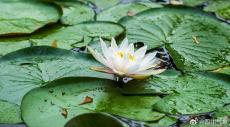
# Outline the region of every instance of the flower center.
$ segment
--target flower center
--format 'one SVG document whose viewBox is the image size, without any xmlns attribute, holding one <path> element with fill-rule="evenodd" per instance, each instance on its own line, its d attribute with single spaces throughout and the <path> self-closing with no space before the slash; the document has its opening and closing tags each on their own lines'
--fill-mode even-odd
<svg viewBox="0 0 230 127">
<path fill-rule="evenodd" d="M 129 61 L 133 61 L 132 62 L 136 61 L 136 57 L 134 55 L 130 54 L 128 54 L 128 57 Z"/>
<path fill-rule="evenodd" d="M 124 53 L 120 51 L 119 52 L 118 51 L 116 55 L 120 57 L 121 58 L 125 57 L 124 56 Z"/>
</svg>

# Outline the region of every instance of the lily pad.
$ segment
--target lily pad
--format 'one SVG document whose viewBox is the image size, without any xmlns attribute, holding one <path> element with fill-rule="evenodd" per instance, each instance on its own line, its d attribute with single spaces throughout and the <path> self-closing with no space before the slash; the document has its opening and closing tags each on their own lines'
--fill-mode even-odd
<svg viewBox="0 0 230 127">
<path fill-rule="evenodd" d="M 80 1 L 95 7 L 99 10 L 97 11 L 100 11 L 107 8 L 111 7 L 119 3 L 121 1 L 119 0 L 78 0 Z"/>
<path fill-rule="evenodd" d="M 34 48 L 29 48 L 22 50 L 17 51 L 2 57 L 0 60 L 0 67 L 2 71 L 0 73 L 0 85 L 1 89 L 0 96 L 1 99 L 12 103 L 20 105 L 23 96 L 29 91 L 34 88 L 42 86 L 49 82 L 59 78 L 75 76 L 78 77 L 97 77 L 101 78 L 114 79 L 113 75 L 102 73 L 90 70 L 90 67 L 95 66 L 100 66 L 100 64 L 95 61 L 90 55 L 84 54 L 75 54 L 70 51 L 48 47 L 32 47 Z"/>
<path fill-rule="evenodd" d="M 115 23 L 105 22 L 101 22 L 89 22 L 76 25 L 67 27 L 60 26 L 62 27 L 55 28 L 49 31 L 45 31 L 36 35 L 32 36 L 32 39 L 29 39 L 36 45 L 52 45 L 53 42 L 56 41 L 58 47 L 66 49 L 70 49 L 74 47 L 80 47 L 85 46 L 95 37 L 100 37 L 110 39 L 113 37 L 115 37 L 123 33 L 124 32 L 124 28 L 120 25 Z"/>
<path fill-rule="evenodd" d="M 1 38 L 0 41 L 0 56 L 2 56 L 8 53 L 21 49 L 26 48 L 31 46 L 31 44 L 28 38 L 26 37 L 18 37 L 14 38 Z"/>
<path fill-rule="evenodd" d="M 21 117 L 20 106 L 19 106 L 15 104 L 0 100 L 0 108 L 1 106 L 0 114 L 1 118 L 0 116 L 0 123 L 12 123 L 10 124 L 16 123 L 20 123 L 22 122 Z"/>
<path fill-rule="evenodd" d="M 87 114 L 83 114 L 76 117 L 69 121 L 65 126 L 66 127 L 94 127 L 92 126 L 99 127 L 113 127 L 111 126 L 118 127 L 127 127 L 129 126 L 125 124 L 119 120 L 115 117 L 109 114 L 105 113 L 85 113 Z"/>
<path fill-rule="evenodd" d="M 0 35 L 19 34 L 26 34 L 31 33 L 47 24 L 54 23 L 58 21 L 60 17 L 61 16 L 60 11 L 57 7 L 51 4 L 41 2 L 37 1 L 23 1 L 5 0 L 1 0 L 0 3 L 0 12 L 1 10 L 0 17 Z"/>
<path fill-rule="evenodd" d="M 230 20 L 230 1 L 228 0 L 218 0 L 220 1 L 216 0 L 213 0 L 208 2 L 208 6 L 203 9 L 206 11 L 211 12 L 215 12 L 218 16 L 223 18 L 227 20 Z"/>
<path fill-rule="evenodd" d="M 183 4 L 186 5 L 193 6 L 197 6 L 205 3 L 207 5 L 204 8 L 205 11 L 210 12 L 215 12 L 218 16 L 227 20 L 230 20 L 230 4 L 229 0 L 183 0 Z"/>
<path fill-rule="evenodd" d="M 124 93 L 135 94 L 161 94 L 166 96 L 155 104 L 154 104 L 153 108 L 158 111 L 163 112 L 170 114 L 193 114 L 213 111 L 217 108 L 221 107 L 225 104 L 230 102 L 230 88 L 229 83 L 230 85 L 230 79 L 228 75 L 221 74 L 203 73 L 198 74 L 189 74 L 177 76 L 159 77 L 151 78 L 145 81 L 132 81 L 125 85 L 123 89 Z M 139 90 L 137 93 L 137 89 Z"/>
<path fill-rule="evenodd" d="M 131 42 L 142 42 L 147 45 L 150 49 L 165 45 L 173 59 L 173 60 L 178 68 L 183 71 L 197 71 L 212 70 L 217 69 L 221 67 L 229 65 L 229 62 L 226 58 L 230 51 L 230 26 L 216 19 L 212 16 L 200 11 L 191 8 L 177 7 L 166 7 L 164 8 L 151 9 L 140 13 L 135 16 L 123 18 L 120 22 L 122 24 L 126 27 L 127 31 L 127 36 Z"/>
<path fill-rule="evenodd" d="M 157 8 L 162 7 L 162 5 L 151 2 L 132 2 L 134 3 L 121 4 L 114 6 L 101 12 L 97 15 L 97 20 L 100 21 L 107 21 L 118 22 L 122 17 L 129 16 L 133 16 L 142 11 L 152 8 Z"/>
<path fill-rule="evenodd" d="M 107 22 L 86 22 L 88 23 L 77 24 L 79 25 L 65 27 L 65 26 L 58 25 L 54 25 L 41 30 L 37 32 L 36 32 L 30 36 L 22 37 L 6 38 L 0 39 L 0 55 L 4 55 L 13 51 L 27 47 L 34 46 L 51 46 L 66 49 L 72 49 L 76 47 L 80 47 L 85 46 L 89 43 L 91 42 L 92 38 L 96 37 L 100 37 L 110 39 L 114 37 L 118 36 L 124 32 L 124 28 L 121 25 L 113 23 Z"/>
<path fill-rule="evenodd" d="M 89 21 L 93 21 L 94 19 L 95 13 L 93 9 L 92 9 L 88 6 L 80 2 L 75 1 L 71 0 L 64 1 L 60 0 L 59 1 L 55 1 L 55 3 L 59 5 L 62 8 L 63 14 L 60 20 L 61 20 L 61 23 L 65 25 L 73 25 L 78 24 L 82 22 Z"/>
<path fill-rule="evenodd" d="M 33 126 L 40 127 L 51 127 L 49 126 L 62 127 L 68 121 L 74 117 L 83 113 L 96 112 L 105 112 L 125 117 L 136 120 L 145 121 L 154 121 L 161 118 L 165 115 L 160 113 L 152 111 L 152 105 L 161 99 L 156 96 L 124 96 L 117 90 L 115 82 L 107 80 L 98 79 L 90 78 L 66 78 L 58 80 L 54 81 L 44 87 L 35 89 L 31 91 L 23 98 L 22 105 L 22 116 L 27 125 L 33 127 Z M 83 104 L 85 101 L 86 97 L 91 98 L 91 101 Z M 30 116 L 36 116 L 40 119 L 35 119 Z M 64 110 L 66 115 L 63 115 L 63 110 Z M 48 118 L 50 122 L 47 122 L 47 118 Z"/>
<path fill-rule="evenodd" d="M 167 127 L 165 126 L 169 127 L 167 126 L 173 126 L 171 125 L 176 124 L 177 120 L 177 119 L 172 117 L 166 116 L 163 117 L 163 118 L 156 122 L 145 122 L 145 125 L 152 127 Z"/>
</svg>

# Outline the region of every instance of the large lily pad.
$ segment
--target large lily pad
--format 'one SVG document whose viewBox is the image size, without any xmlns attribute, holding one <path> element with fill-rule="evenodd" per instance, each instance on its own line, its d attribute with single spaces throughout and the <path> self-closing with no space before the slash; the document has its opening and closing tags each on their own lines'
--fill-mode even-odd
<svg viewBox="0 0 230 127">
<path fill-rule="evenodd" d="M 0 41 L 0 56 L 2 56 L 8 53 L 21 49 L 26 48 L 31 46 L 31 44 L 28 38 L 26 37 L 18 37 L 14 38 L 1 38 Z"/>
<path fill-rule="evenodd" d="M 75 54 L 70 51 L 52 48 L 50 47 L 36 47 L 32 48 L 29 48 L 15 52 L 5 56 L 0 59 L 0 67 L 2 71 L 0 73 L 0 88 L 1 86 L 0 98 L 3 100 L 20 105 L 22 97 L 29 91 L 34 88 L 45 85 L 48 82 L 64 77 L 78 76 L 81 77 L 97 77 L 110 79 L 114 79 L 113 75 L 102 73 L 90 70 L 90 67 L 95 66 L 100 66 L 90 55 L 84 54 Z"/>
<path fill-rule="evenodd" d="M 79 25 L 71 26 L 67 27 L 58 25 L 51 26 L 35 33 L 30 36 L 22 37 L 8 38 L 0 39 L 0 55 L 3 55 L 13 51 L 15 51 L 22 48 L 33 46 L 39 46 L 43 45 L 56 47 L 66 49 L 72 49 L 76 47 L 80 47 L 85 46 L 95 37 L 100 37 L 110 39 L 119 35 L 123 33 L 124 29 L 121 25 L 113 23 L 105 22 L 86 22 L 88 23 L 77 24 Z"/>
<path fill-rule="evenodd" d="M 230 49 L 230 26 L 226 24 L 219 21 L 213 17 L 205 13 L 189 8 L 176 7 L 172 8 L 168 7 L 168 8 L 151 9 L 147 11 L 140 13 L 135 16 L 131 17 L 126 17 L 119 22 L 126 27 L 127 31 L 127 36 L 131 42 L 142 42 L 148 45 L 149 49 L 155 48 L 160 46 L 165 45 L 173 59 L 175 63 L 178 68 L 184 71 L 192 71 L 211 70 L 219 68 L 223 66 L 229 65 L 229 61 L 225 58 L 228 56 Z"/>
<path fill-rule="evenodd" d="M 4 105 L 10 105 L 7 109 L 1 108 L 0 112 L 10 111 L 9 115 L 14 113 L 16 114 L 20 114 L 19 106 L 16 106 L 21 104 L 22 97 L 29 91 L 34 88 L 42 86 L 51 81 L 59 78 L 75 76 L 76 77 L 97 77 L 110 79 L 114 80 L 114 76 L 109 74 L 101 73 L 90 70 L 90 67 L 95 66 L 100 66 L 90 55 L 84 54 L 75 54 L 70 51 L 52 48 L 50 47 L 35 47 L 31 48 L 24 49 L 4 56 L 0 59 L 0 67 L 2 71 L 0 73 L 0 96 L 1 100 L 4 100 Z M 0 123 L 13 123 L 17 122 L 19 115 L 11 115 L 10 118 L 7 114 L 6 116 L 1 118 Z"/>
<path fill-rule="evenodd" d="M 86 22 L 88 23 L 84 23 L 72 26 L 67 27 L 63 27 L 55 28 L 54 29 L 49 31 L 45 31 L 42 33 L 38 34 L 34 36 L 30 40 L 38 45 L 52 45 L 53 42 L 56 41 L 57 45 L 61 45 L 57 47 L 68 49 L 70 49 L 74 47 L 78 47 L 85 46 L 95 37 L 100 37 L 110 39 L 119 35 L 124 32 L 124 28 L 121 25 L 113 23 L 107 22 Z"/>
<path fill-rule="evenodd" d="M 156 103 L 160 98 L 156 96 L 124 96 L 116 89 L 116 85 L 113 81 L 87 78 L 65 78 L 52 82 L 46 86 L 41 88 L 37 88 L 29 92 L 24 98 L 22 102 L 22 116 L 28 126 L 33 127 L 51 127 L 49 126 L 58 127 L 62 127 L 67 121 L 75 116 L 79 115 L 83 113 L 92 112 L 106 112 L 117 115 L 125 117 L 132 119 L 144 121 L 154 121 L 159 119 L 165 115 L 152 111 L 152 105 Z M 30 116 L 34 116 L 39 117 L 36 119 Z M 65 115 L 63 115 L 63 110 L 65 111 Z M 86 101 L 87 97 L 90 101 Z M 48 118 L 50 122 L 46 122 Z M 87 103 L 81 104 L 84 102 L 89 102 Z"/>
<path fill-rule="evenodd" d="M 211 12 L 215 12 L 218 16 L 227 20 L 230 20 L 230 4 L 229 0 L 183 0 L 183 4 L 191 6 L 197 6 L 205 3 L 207 5 L 204 8 L 205 11 Z"/>
<path fill-rule="evenodd" d="M 214 12 L 219 16 L 227 20 L 230 20 L 230 1 L 228 0 L 211 0 L 213 1 L 209 1 L 208 6 L 204 8 L 205 11 Z"/>
<path fill-rule="evenodd" d="M 0 3 L 0 35 L 16 34 L 20 34 L 31 33 L 47 24 L 52 23 L 54 23 L 58 21 L 60 16 L 60 12 L 57 7 L 51 4 L 41 2 L 37 1 L 23 1 L 5 0 L 1 0 Z"/>
<path fill-rule="evenodd" d="M 97 20 L 100 21 L 110 21 L 115 22 L 119 21 L 122 17 L 129 16 L 133 16 L 138 13 L 145 10 L 152 8 L 158 8 L 163 6 L 152 2 L 133 2 L 135 3 L 121 4 L 117 5 L 105 10 L 101 12 L 97 15 Z"/>
<path fill-rule="evenodd" d="M 82 3 L 76 1 L 70 0 L 65 1 L 59 0 L 55 2 L 57 4 L 62 8 L 63 14 L 60 20 L 61 20 L 61 23 L 67 25 L 74 25 L 82 22 L 89 21 L 93 21 L 94 19 L 95 13 L 93 9 L 92 9 L 88 6 Z"/>
<path fill-rule="evenodd" d="M 153 107 L 155 110 L 172 114 L 191 114 L 214 111 L 217 108 L 222 107 L 224 104 L 229 103 L 230 97 L 230 79 L 228 75 L 220 74 L 200 73 L 202 74 L 190 74 L 175 76 L 163 76 L 156 78 L 151 78 L 145 81 L 132 81 L 126 85 L 125 85 L 123 89 L 124 93 L 133 94 L 162 94 L 167 95 L 163 99 L 157 102 Z"/>
</svg>

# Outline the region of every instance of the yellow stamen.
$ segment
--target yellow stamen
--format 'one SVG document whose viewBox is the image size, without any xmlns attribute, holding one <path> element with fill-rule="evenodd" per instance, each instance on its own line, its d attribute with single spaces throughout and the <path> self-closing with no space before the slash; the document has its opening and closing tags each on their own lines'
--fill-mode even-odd
<svg viewBox="0 0 230 127">
<path fill-rule="evenodd" d="M 129 61 L 136 61 L 136 57 L 134 55 L 130 54 L 128 54 L 128 57 Z"/>
<path fill-rule="evenodd" d="M 115 55 L 117 55 L 121 58 L 125 57 L 124 56 L 124 53 L 120 51 L 121 52 L 117 52 L 117 54 Z"/>
</svg>

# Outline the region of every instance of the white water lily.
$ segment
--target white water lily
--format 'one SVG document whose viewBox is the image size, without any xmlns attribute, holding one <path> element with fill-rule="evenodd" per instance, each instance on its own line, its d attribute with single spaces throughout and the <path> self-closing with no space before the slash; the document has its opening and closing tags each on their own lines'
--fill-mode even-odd
<svg viewBox="0 0 230 127">
<path fill-rule="evenodd" d="M 156 69 L 162 61 L 160 59 L 156 57 L 157 52 L 150 53 L 146 54 L 147 49 L 147 45 L 142 47 L 136 51 L 135 52 L 134 45 L 135 44 L 129 44 L 127 38 L 124 39 L 120 45 L 120 46 L 117 45 L 115 40 L 112 38 L 110 47 L 107 47 L 104 41 L 100 38 L 100 41 L 103 55 L 94 50 L 90 47 L 87 47 L 96 60 L 98 61 L 107 67 L 108 68 L 99 68 L 101 67 L 93 68 L 92 69 L 99 71 L 116 74 L 116 75 L 121 76 L 126 76 L 137 79 L 143 79 L 151 75 L 155 75 L 160 73 L 164 71 L 166 69 Z"/>
</svg>

